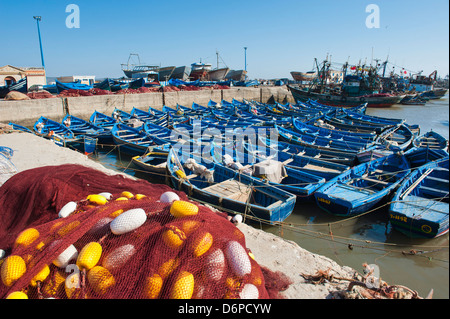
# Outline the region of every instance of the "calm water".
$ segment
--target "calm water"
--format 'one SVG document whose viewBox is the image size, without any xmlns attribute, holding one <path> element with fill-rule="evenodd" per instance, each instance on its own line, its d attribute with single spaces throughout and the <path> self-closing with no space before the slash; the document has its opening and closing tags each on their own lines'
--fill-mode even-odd
<svg viewBox="0 0 450 319">
<path fill-rule="evenodd" d="M 254 227 L 260 228 L 297 243 L 303 248 L 314 253 L 326 256 L 340 264 L 349 266 L 362 273 L 362 263 L 377 264 L 381 278 L 390 284 L 401 284 L 419 292 L 420 296 L 425 297 L 432 288 L 434 292 L 434 298 L 449 298 L 449 234 L 436 239 L 426 240 L 410 239 L 392 229 L 388 221 L 387 208 L 383 208 L 363 216 L 347 220 L 333 216 L 321 210 L 313 203 L 298 203 L 293 213 L 286 220 L 286 226 L 272 226 L 255 224 Z M 425 106 L 413 105 L 395 105 L 389 108 L 377 109 L 373 108 L 367 110 L 367 114 L 385 117 L 405 119 L 408 124 L 419 124 L 422 133 L 432 129 L 449 139 L 449 102 L 447 94 L 443 99 L 428 102 Z M 164 182 L 143 173 L 132 171 L 129 157 L 123 155 L 119 157 L 114 151 L 106 155 L 103 151 L 99 156 L 102 163 L 113 168 L 124 167 L 130 167 L 125 171 L 137 177 L 148 179 L 154 182 Z M 412 250 L 416 250 L 416 255 L 408 254 Z"/>
</svg>

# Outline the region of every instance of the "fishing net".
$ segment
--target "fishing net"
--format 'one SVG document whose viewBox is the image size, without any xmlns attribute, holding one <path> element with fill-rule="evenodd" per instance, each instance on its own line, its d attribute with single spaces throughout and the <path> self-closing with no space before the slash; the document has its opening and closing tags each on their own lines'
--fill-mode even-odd
<svg viewBox="0 0 450 319">
<path fill-rule="evenodd" d="M 90 168 L 72 164 L 37 168 L 19 173 L 10 178 L 0 189 L 0 247 L 6 252 L 1 260 L 0 298 L 12 297 L 45 298 L 112 298 L 116 299 L 157 298 L 274 298 L 286 282 L 274 273 L 260 267 L 246 247 L 243 233 L 227 219 L 227 215 L 189 201 L 184 193 L 175 191 L 165 185 L 153 184 L 143 180 L 132 180 L 119 175 L 111 176 Z M 159 196 L 168 191 L 173 191 L 170 195 L 180 198 L 170 203 Z M 270 285 L 264 279 L 269 277 Z"/>
</svg>

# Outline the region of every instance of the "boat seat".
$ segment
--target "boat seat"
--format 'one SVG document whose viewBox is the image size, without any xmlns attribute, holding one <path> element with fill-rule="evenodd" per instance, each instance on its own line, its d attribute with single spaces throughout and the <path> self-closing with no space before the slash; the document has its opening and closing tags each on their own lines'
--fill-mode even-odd
<svg viewBox="0 0 450 319">
<path fill-rule="evenodd" d="M 384 181 L 382 181 L 377 179 L 366 177 L 362 177 L 364 178 L 360 178 L 363 180 L 372 182 L 384 185 L 388 185 L 391 183 Z"/>
<path fill-rule="evenodd" d="M 236 180 L 225 180 L 225 181 L 209 186 L 203 189 L 203 190 L 214 194 L 221 197 L 238 201 L 242 202 L 246 202 L 251 193 L 251 187 Z"/>
<path fill-rule="evenodd" d="M 127 135 L 119 135 L 120 138 L 124 138 L 136 136 L 138 135 L 134 134 L 129 134 Z"/>
<path fill-rule="evenodd" d="M 448 179 L 437 178 L 439 177 L 428 176 L 427 179 L 430 180 L 435 181 L 441 183 L 447 183 L 448 185 L 449 181 Z"/>
<path fill-rule="evenodd" d="M 426 194 L 433 196 L 440 197 L 445 197 L 449 195 L 449 191 L 430 187 L 422 186 L 420 186 L 421 191 Z"/>
</svg>

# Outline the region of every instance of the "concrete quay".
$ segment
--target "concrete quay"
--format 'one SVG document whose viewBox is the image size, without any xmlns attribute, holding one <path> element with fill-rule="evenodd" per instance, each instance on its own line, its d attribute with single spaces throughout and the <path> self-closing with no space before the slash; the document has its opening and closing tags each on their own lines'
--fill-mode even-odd
<svg viewBox="0 0 450 319">
<path fill-rule="evenodd" d="M 128 112 L 134 107 L 147 110 L 149 106 L 160 110 L 165 105 L 170 107 L 174 107 L 178 104 L 190 107 L 193 102 L 197 103 L 201 105 L 205 105 L 211 100 L 218 102 L 222 100 L 230 101 L 234 99 L 242 101 L 243 99 L 252 100 L 264 103 L 281 102 L 279 103 L 294 102 L 292 95 L 285 87 L 258 87 L 256 88 L 238 87 L 228 89 L 220 90 L 207 89 L 196 91 L 159 92 L 152 93 L 130 94 L 120 94 L 74 97 L 60 97 L 44 99 L 38 99 L 15 101 L 0 101 L 0 122 L 7 123 L 10 121 L 19 124 L 27 126 L 32 126 L 40 116 L 44 116 L 60 122 L 67 113 L 87 120 L 95 110 L 110 115 L 116 107 Z"/>
</svg>

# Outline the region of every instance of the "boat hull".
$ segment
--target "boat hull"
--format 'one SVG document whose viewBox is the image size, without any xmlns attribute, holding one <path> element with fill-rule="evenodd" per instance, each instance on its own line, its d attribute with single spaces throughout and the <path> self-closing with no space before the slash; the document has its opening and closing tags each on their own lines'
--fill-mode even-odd
<svg viewBox="0 0 450 319">
<path fill-rule="evenodd" d="M 288 88 L 291 92 L 295 100 L 298 101 L 306 102 L 311 99 L 328 106 L 343 107 L 352 107 L 360 105 L 366 102 L 368 107 L 389 107 L 400 102 L 404 96 L 384 96 L 376 97 L 378 96 L 370 97 L 363 96 L 359 97 L 349 97 L 325 94 L 321 94 L 293 87 L 288 85 Z"/>
</svg>

